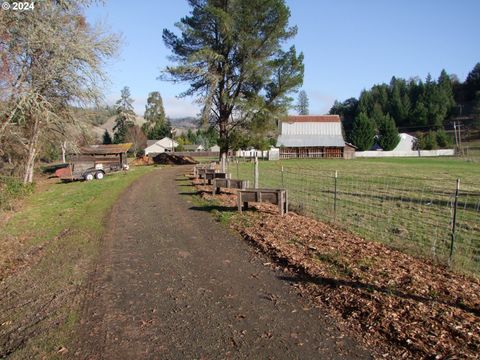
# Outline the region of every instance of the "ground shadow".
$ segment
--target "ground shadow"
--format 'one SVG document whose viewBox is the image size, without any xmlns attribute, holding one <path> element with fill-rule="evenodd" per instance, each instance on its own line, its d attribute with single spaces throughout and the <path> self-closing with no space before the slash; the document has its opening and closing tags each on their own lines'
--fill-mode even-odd
<svg viewBox="0 0 480 360">
<path fill-rule="evenodd" d="M 460 302 L 447 301 L 419 295 L 406 293 L 398 290 L 365 283 L 358 281 L 329 278 L 320 276 L 313 276 L 309 275 L 304 272 L 302 272 L 294 276 L 289 276 L 281 275 L 276 277 L 281 280 L 293 283 L 311 283 L 322 286 L 328 286 L 334 288 L 341 287 L 339 286 L 348 287 L 355 289 L 361 289 L 369 291 L 375 291 L 389 295 L 424 303 L 434 303 L 434 302 L 457 308 L 480 317 L 480 308 L 472 308 Z"/>
<path fill-rule="evenodd" d="M 191 191 L 193 192 L 180 192 L 177 194 L 182 195 L 189 195 L 191 196 L 200 194 L 196 191 Z"/>
<path fill-rule="evenodd" d="M 237 211 L 237 207 L 232 207 L 217 205 L 207 205 L 205 206 L 193 206 L 189 208 L 191 210 L 207 212 L 211 212 L 215 211 L 222 212 L 235 212 Z"/>
</svg>

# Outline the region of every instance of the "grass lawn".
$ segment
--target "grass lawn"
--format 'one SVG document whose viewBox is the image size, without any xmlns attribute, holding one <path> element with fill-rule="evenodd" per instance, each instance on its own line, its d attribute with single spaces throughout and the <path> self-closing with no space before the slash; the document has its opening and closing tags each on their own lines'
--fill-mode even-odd
<svg viewBox="0 0 480 360">
<path fill-rule="evenodd" d="M 460 191 L 458 199 L 454 257 L 454 264 L 459 270 L 480 272 L 480 163 L 453 158 L 380 158 L 350 160 L 334 159 L 297 159 L 277 161 L 260 161 L 259 166 L 259 187 L 284 188 L 289 189 L 289 200 L 295 210 L 335 224 L 369 239 L 382 242 L 417 255 L 432 257 L 442 262 L 447 262 L 452 234 L 452 219 L 455 196 L 456 179 L 460 179 Z M 229 170 L 234 178 L 247 179 L 253 185 L 254 167 L 252 162 L 229 163 Z M 335 170 L 339 176 L 335 181 Z"/>
<path fill-rule="evenodd" d="M 88 275 L 99 254 L 106 215 L 121 193 L 135 180 L 153 170 L 153 167 L 134 167 L 129 172 L 112 174 L 99 181 L 62 183 L 52 184 L 25 199 L 20 211 L 16 212 L 8 221 L 1 225 L 0 238 L 0 322 L 0 357 L 9 356 L 13 358 L 50 358 L 59 356 L 67 351 L 79 319 L 80 303 Z"/>
</svg>

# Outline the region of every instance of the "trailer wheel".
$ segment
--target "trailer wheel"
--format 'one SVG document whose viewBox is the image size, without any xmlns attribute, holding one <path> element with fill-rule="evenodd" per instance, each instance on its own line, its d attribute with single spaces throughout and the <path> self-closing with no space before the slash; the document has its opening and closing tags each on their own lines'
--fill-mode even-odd
<svg viewBox="0 0 480 360">
<path fill-rule="evenodd" d="M 94 178 L 94 174 L 92 173 L 88 173 L 84 176 L 85 180 L 90 181 L 92 181 Z"/>
<path fill-rule="evenodd" d="M 104 178 L 104 173 L 101 171 L 97 172 L 96 171 L 95 178 L 99 180 L 100 180 Z"/>
</svg>

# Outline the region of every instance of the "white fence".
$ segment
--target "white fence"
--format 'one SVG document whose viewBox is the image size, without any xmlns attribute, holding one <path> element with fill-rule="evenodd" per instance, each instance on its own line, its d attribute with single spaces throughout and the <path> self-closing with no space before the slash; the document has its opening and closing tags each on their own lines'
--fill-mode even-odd
<svg viewBox="0 0 480 360">
<path fill-rule="evenodd" d="M 235 154 L 236 157 L 243 158 L 254 158 L 255 156 L 260 159 L 275 160 L 279 160 L 280 154 L 279 149 L 277 148 L 271 148 L 273 149 L 267 151 L 253 150 L 238 150 Z"/>
<path fill-rule="evenodd" d="M 358 158 L 384 157 L 425 157 L 448 156 L 455 156 L 455 149 L 440 149 L 438 150 L 421 150 L 413 151 L 415 150 L 409 151 L 381 151 L 383 150 L 377 151 L 357 151 L 354 155 Z"/>
</svg>

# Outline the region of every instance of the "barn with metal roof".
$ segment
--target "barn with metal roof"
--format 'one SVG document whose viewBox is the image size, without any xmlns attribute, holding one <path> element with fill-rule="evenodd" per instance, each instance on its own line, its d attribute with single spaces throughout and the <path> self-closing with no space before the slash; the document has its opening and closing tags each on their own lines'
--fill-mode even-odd
<svg viewBox="0 0 480 360">
<path fill-rule="evenodd" d="M 280 149 L 280 158 L 286 159 L 291 158 L 349 158 L 353 157 L 354 151 L 354 147 L 344 141 L 342 130 L 342 124 L 338 115 L 300 115 L 296 116 L 289 116 L 280 122 L 280 134 L 277 140 L 277 145 Z"/>
</svg>

